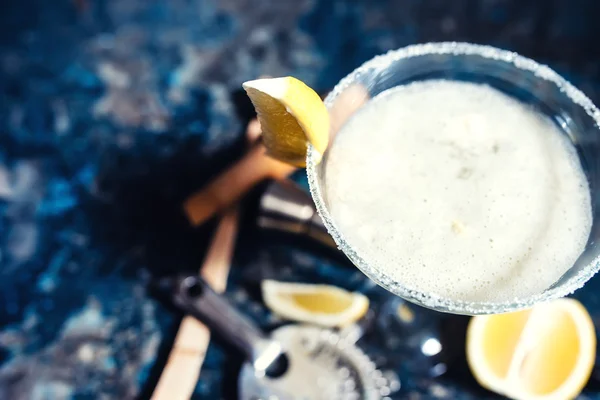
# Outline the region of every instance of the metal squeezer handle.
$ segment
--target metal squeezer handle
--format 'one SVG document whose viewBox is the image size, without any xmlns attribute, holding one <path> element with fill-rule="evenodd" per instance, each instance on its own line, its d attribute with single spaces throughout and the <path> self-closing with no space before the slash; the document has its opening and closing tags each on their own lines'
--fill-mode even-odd
<svg viewBox="0 0 600 400">
<path fill-rule="evenodd" d="M 206 324 L 214 334 L 220 335 L 222 339 L 238 349 L 252 365 L 258 374 L 264 374 L 280 357 L 283 353 L 279 343 L 270 339 L 249 320 L 238 311 L 222 296 L 218 294 L 199 276 L 187 276 L 170 281 L 172 300 L 177 307 Z"/>
</svg>

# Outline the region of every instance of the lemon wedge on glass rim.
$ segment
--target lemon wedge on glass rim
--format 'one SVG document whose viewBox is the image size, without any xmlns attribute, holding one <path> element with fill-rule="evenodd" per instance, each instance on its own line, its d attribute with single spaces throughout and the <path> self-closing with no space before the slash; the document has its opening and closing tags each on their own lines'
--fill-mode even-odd
<svg viewBox="0 0 600 400">
<path fill-rule="evenodd" d="M 320 284 L 289 283 L 270 280 L 264 280 L 261 286 L 264 302 L 274 313 L 284 318 L 296 321 L 311 323 L 327 327 L 343 327 L 351 324 L 365 315 L 369 306 L 369 299 L 359 292 L 350 292 L 335 286 Z"/>
<path fill-rule="evenodd" d="M 584 306 L 576 300 L 567 298 L 539 304 L 532 309 L 503 314 L 472 317 L 468 327 L 466 352 L 469 365 L 477 381 L 486 388 L 514 399 L 525 400 L 565 400 L 575 398 L 581 391 L 589 379 L 595 361 L 596 347 L 596 336 L 594 326 L 590 316 Z"/>
<path fill-rule="evenodd" d="M 301 81 L 293 77 L 282 77 L 278 78 L 267 78 L 248 81 L 242 85 L 255 107 L 262 130 L 263 142 L 269 155 L 274 158 L 295 166 L 304 167 L 309 142 L 322 155 L 326 150 L 329 139 L 329 114 L 323 102 L 317 93 Z"/>
</svg>

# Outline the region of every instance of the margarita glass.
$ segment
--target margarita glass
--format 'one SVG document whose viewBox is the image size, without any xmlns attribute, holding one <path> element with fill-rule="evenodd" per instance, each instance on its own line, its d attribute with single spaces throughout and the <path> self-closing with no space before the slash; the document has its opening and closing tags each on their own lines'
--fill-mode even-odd
<svg viewBox="0 0 600 400">
<path fill-rule="evenodd" d="M 600 228 L 597 223 L 598 215 L 596 204 L 600 199 L 600 159 L 598 154 L 600 142 L 600 112 L 585 95 L 548 67 L 514 53 L 487 46 L 464 43 L 429 43 L 398 49 L 368 61 L 341 81 L 327 97 L 325 103 L 331 114 L 331 141 L 347 120 L 378 94 L 392 88 L 414 82 L 435 79 L 452 80 L 486 84 L 530 106 L 551 119 L 575 146 L 590 187 L 593 217 L 591 232 L 585 249 L 571 268 L 555 283 L 541 292 L 527 297 L 495 302 L 475 302 L 449 298 L 440 293 L 430 293 L 417 290 L 402 282 L 394 281 L 380 266 L 366 260 L 361 249 L 351 246 L 332 217 L 324 186 L 328 152 L 321 156 L 309 146 L 307 158 L 307 171 L 312 196 L 322 220 L 338 246 L 359 269 L 379 285 L 396 295 L 415 303 L 438 311 L 470 315 L 508 312 L 530 307 L 538 302 L 566 296 L 584 285 L 600 269 Z"/>
</svg>

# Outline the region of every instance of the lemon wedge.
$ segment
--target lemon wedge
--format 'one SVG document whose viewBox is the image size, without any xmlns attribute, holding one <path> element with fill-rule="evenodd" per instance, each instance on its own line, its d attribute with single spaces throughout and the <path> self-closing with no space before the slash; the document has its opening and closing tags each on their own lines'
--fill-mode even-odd
<svg viewBox="0 0 600 400">
<path fill-rule="evenodd" d="M 308 145 L 312 144 L 319 154 L 323 154 L 327 147 L 329 139 L 329 114 L 323 102 L 317 93 L 301 81 L 292 77 L 282 77 L 280 78 L 266 78 L 244 82 L 243 86 L 257 111 L 258 119 L 261 125 L 264 144 L 270 156 L 279 160 L 298 167 L 304 167 Z"/>
<path fill-rule="evenodd" d="M 478 382 L 486 388 L 514 399 L 525 400 L 563 400 L 575 398 L 581 391 L 589 379 L 595 361 L 596 347 L 596 338 L 594 326 L 590 316 L 582 304 L 573 299 L 559 299 L 554 301 L 537 305 L 533 309 L 504 314 L 473 317 L 468 327 L 466 352 L 470 368 Z"/>
<path fill-rule="evenodd" d="M 268 307 L 275 313 L 284 318 L 296 321 L 311 323 L 327 327 L 341 327 L 346 326 L 358 320 L 367 312 L 369 305 L 368 297 L 356 292 L 349 292 L 334 286 L 318 284 L 287 283 L 270 280 L 264 280 L 262 284 L 263 299 Z"/>
</svg>

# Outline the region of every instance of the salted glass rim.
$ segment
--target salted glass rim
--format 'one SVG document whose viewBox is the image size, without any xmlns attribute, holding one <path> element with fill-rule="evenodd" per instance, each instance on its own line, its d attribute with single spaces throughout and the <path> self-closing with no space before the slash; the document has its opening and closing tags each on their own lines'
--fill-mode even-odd
<svg viewBox="0 0 600 400">
<path fill-rule="evenodd" d="M 537 303 L 569 295 L 584 285 L 600 268 L 600 255 L 575 275 L 562 284 L 548 289 L 541 293 L 524 298 L 515 298 L 511 301 L 499 302 L 473 302 L 450 299 L 435 293 L 427 293 L 416 290 L 389 277 L 374 263 L 367 262 L 362 256 L 359 250 L 350 245 L 332 217 L 323 198 L 317 170 L 321 157 L 310 144 L 307 153 L 307 172 L 310 191 L 317 210 L 325 226 L 339 248 L 362 272 L 379 285 L 396 295 L 423 306 L 436 310 L 460 314 L 487 314 L 508 312 L 530 307 Z M 340 81 L 325 99 L 325 105 L 330 109 L 339 94 L 365 74 L 371 71 L 383 71 L 397 61 L 425 55 L 444 55 L 463 56 L 476 55 L 514 68 L 533 73 L 538 78 L 553 83 L 574 103 L 583 108 L 594 121 L 597 129 L 600 125 L 600 112 L 588 97 L 553 70 L 547 66 L 513 52 L 489 46 L 462 42 L 440 42 L 413 45 L 391 51 L 367 61 Z"/>
</svg>

